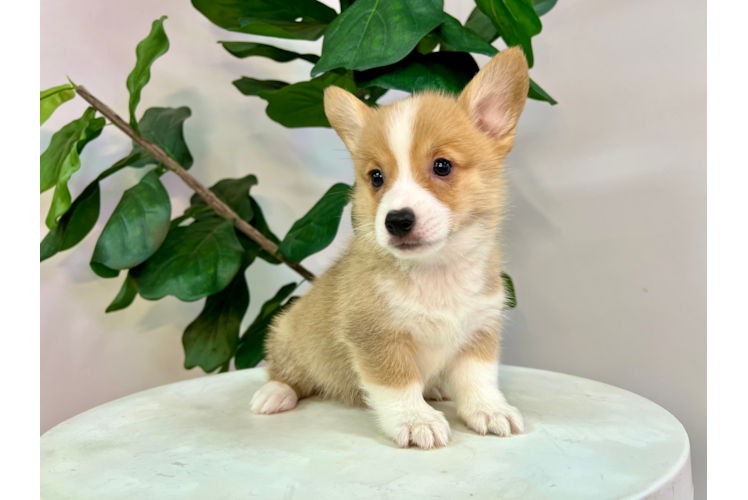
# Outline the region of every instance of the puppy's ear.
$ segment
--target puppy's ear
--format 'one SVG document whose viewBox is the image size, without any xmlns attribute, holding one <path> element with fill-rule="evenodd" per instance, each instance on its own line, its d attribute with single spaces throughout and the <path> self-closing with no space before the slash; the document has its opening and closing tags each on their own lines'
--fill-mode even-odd
<svg viewBox="0 0 748 500">
<path fill-rule="evenodd" d="M 516 125 L 525 103 L 529 87 L 528 65 L 524 54 L 518 46 L 503 51 L 492 58 L 487 65 L 480 70 L 459 96 L 459 101 L 466 109 L 480 129 L 501 143 L 511 146 L 514 137 Z"/>
<path fill-rule="evenodd" d="M 349 151 L 353 152 L 356 148 L 364 124 L 371 111 L 367 105 L 349 92 L 339 87 L 331 86 L 324 91 L 324 105 L 325 113 L 330 123 L 345 144 Z"/>
</svg>

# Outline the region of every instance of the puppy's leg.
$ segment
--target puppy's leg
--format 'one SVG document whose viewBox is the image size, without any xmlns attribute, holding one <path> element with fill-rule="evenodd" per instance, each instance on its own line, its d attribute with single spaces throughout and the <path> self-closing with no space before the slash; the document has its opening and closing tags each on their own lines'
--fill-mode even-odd
<svg viewBox="0 0 748 500">
<path fill-rule="evenodd" d="M 498 333 L 482 332 L 468 348 L 459 354 L 447 369 L 446 374 L 449 389 L 456 402 L 457 413 L 469 427 L 480 434 L 492 433 L 501 436 L 523 433 L 524 427 L 522 416 L 516 408 L 508 404 L 498 385 Z"/>
<path fill-rule="evenodd" d="M 444 415 L 427 404 L 423 397 L 424 386 L 415 361 L 415 345 L 410 335 L 399 335 L 385 343 L 372 344 L 361 346 L 356 354 L 357 364 L 361 374 L 363 388 L 368 405 L 373 409 L 378 424 L 384 433 L 396 442 L 398 446 L 405 448 L 412 444 L 423 449 L 444 446 L 448 443 L 450 436 L 450 427 Z"/>
</svg>

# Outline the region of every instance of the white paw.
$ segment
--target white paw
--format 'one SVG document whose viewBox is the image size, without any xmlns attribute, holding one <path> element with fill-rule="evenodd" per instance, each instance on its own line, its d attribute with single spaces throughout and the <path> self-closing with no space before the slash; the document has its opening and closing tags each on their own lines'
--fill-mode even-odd
<svg viewBox="0 0 748 500">
<path fill-rule="evenodd" d="M 423 449 L 444 446 L 450 441 L 450 427 L 444 415 L 427 404 L 423 398 L 423 386 L 419 383 L 414 383 L 406 388 L 395 388 L 365 384 L 367 403 L 374 410 L 377 421 L 384 433 L 396 442 L 399 447 L 406 448 L 411 444 Z"/>
<path fill-rule="evenodd" d="M 465 421 L 468 427 L 482 435 L 489 433 L 495 434 L 502 437 L 506 437 L 515 434 L 522 434 L 524 430 L 524 425 L 522 417 L 518 410 L 504 401 L 499 400 L 495 400 L 491 402 L 478 402 L 471 404 L 459 409 L 458 413 Z"/>
<path fill-rule="evenodd" d="M 433 386 L 425 389 L 423 396 L 425 400 L 436 401 L 449 401 L 451 400 L 450 396 L 446 393 L 444 389 L 436 386 Z"/>
<path fill-rule="evenodd" d="M 251 412 L 258 414 L 271 414 L 290 410 L 296 407 L 298 400 L 296 393 L 291 387 L 284 383 L 276 381 L 270 381 L 258 390 L 254 395 L 251 401 Z"/>
<path fill-rule="evenodd" d="M 423 408 L 415 412 L 409 412 L 405 414 L 380 416 L 380 424 L 387 435 L 393 439 L 400 448 L 408 448 L 411 444 L 423 449 L 430 449 L 447 445 L 451 435 L 450 426 L 442 413 L 425 404 Z"/>
</svg>

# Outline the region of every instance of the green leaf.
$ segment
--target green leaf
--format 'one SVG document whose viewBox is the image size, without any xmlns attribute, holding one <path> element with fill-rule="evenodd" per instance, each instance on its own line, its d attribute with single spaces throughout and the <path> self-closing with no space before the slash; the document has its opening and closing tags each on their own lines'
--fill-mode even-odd
<svg viewBox="0 0 748 500">
<path fill-rule="evenodd" d="M 231 30 L 240 26 L 239 18 L 250 17 L 261 19 L 292 22 L 299 18 L 303 18 L 320 23 L 328 23 L 336 17 L 336 12 L 329 7 L 315 0 L 192 0 L 193 6 L 215 24 L 223 28 Z"/>
<path fill-rule="evenodd" d="M 68 210 L 60 219 L 57 225 L 45 237 L 41 243 L 40 250 L 41 262 L 61 251 L 68 249 L 79 243 L 91 230 L 98 220 L 100 207 L 100 196 L 99 181 L 115 173 L 140 159 L 142 155 L 139 153 L 129 155 L 116 163 L 111 167 L 103 172 L 90 184 L 84 190 L 72 204 Z"/>
<path fill-rule="evenodd" d="M 251 223 L 254 213 L 251 199 L 249 193 L 252 187 L 257 185 L 257 177 L 251 174 L 243 178 L 235 179 L 225 179 L 220 181 L 210 188 L 215 195 L 230 207 L 244 220 Z M 191 207 L 197 208 L 208 207 L 207 203 L 198 194 L 194 194 L 190 199 Z"/>
<path fill-rule="evenodd" d="M 229 284 L 241 265 L 242 256 L 245 252 L 237 239 L 233 226 L 234 221 L 214 217 L 196 221 L 192 224 L 171 229 L 164 242 L 152 257 L 139 266 L 131 269 L 130 273 L 141 296 L 149 300 L 156 300 L 168 295 L 172 295 L 184 301 L 193 301 L 217 293 Z"/>
<path fill-rule="evenodd" d="M 100 192 L 98 178 L 88 186 L 72 204 L 70 208 L 60 219 L 57 225 L 43 238 L 40 247 L 40 261 L 44 261 L 60 251 L 68 249 L 80 242 L 90 231 L 95 225 L 99 215 L 100 205 Z"/>
<path fill-rule="evenodd" d="M 321 36 L 327 26 L 337 15 L 334 10 L 315 0 L 192 0 L 193 6 L 215 24 L 221 27 L 232 31 L 258 35 L 292 39 L 315 40 Z"/>
<path fill-rule="evenodd" d="M 513 18 L 530 37 L 535 36 L 542 31 L 542 23 L 530 0 L 502 0 L 510 12 Z"/>
<path fill-rule="evenodd" d="M 411 56 L 397 64 L 386 68 L 379 68 L 356 74 L 356 81 L 359 86 L 374 84 L 410 92 L 429 89 L 444 90 L 459 92 L 466 83 L 465 78 L 469 76 L 468 81 L 475 73 L 469 74 L 473 65 L 465 58 L 457 60 L 465 60 L 464 70 L 458 70 L 459 63 L 454 64 L 457 73 L 443 64 L 437 63 L 438 58 L 436 54 L 431 54 L 424 58 Z M 471 29 L 464 27 L 453 17 L 445 14 L 445 22 L 435 31 L 442 41 L 442 50 L 478 53 L 493 57 L 499 52 Z M 558 103 L 536 83 L 530 79 L 529 98 L 548 102 L 554 105 Z M 495 31 L 488 18 L 476 8 L 470 16 L 474 21 L 480 17 Z"/>
<path fill-rule="evenodd" d="M 280 89 L 289 85 L 288 83 L 274 80 L 259 80 L 247 77 L 243 77 L 232 82 L 239 91 L 245 95 L 254 96 L 258 96 L 260 92 L 273 93 Z"/>
<path fill-rule="evenodd" d="M 425 55 L 414 53 L 404 60 L 393 65 L 361 72 L 356 74 L 357 85 L 364 87 L 373 85 L 389 89 L 396 89 L 408 92 L 418 92 L 428 90 L 440 90 L 452 93 L 459 93 L 478 71 L 478 67 L 471 55 L 464 52 L 438 52 Z"/>
<path fill-rule="evenodd" d="M 120 271 L 108 267 L 99 263 L 93 261 L 89 263 L 90 267 L 95 274 L 102 278 L 108 279 L 117 277 Z"/>
<path fill-rule="evenodd" d="M 556 4 L 558 0 L 532 0 L 532 5 L 538 16 L 542 16 L 552 9 Z"/>
<path fill-rule="evenodd" d="M 138 162 L 144 158 L 148 153 L 142 150 L 140 151 L 131 151 L 128 155 L 117 162 L 111 167 L 100 174 L 97 178 L 99 181 L 104 179 L 124 168 L 129 166 L 139 168 Z"/>
<path fill-rule="evenodd" d="M 241 338 L 239 348 L 236 354 L 235 365 L 237 370 L 242 369 L 251 368 L 257 365 L 264 357 L 264 342 L 269 328 L 275 318 L 292 304 L 295 298 L 291 298 L 286 304 L 281 305 L 286 298 L 299 286 L 295 283 L 289 283 L 281 288 L 273 298 L 264 303 L 257 317 Z"/>
<path fill-rule="evenodd" d="M 473 31 L 486 42 L 491 43 L 500 36 L 490 19 L 477 7 L 473 9 L 465 24 L 465 28 L 469 29 Z"/>
<path fill-rule="evenodd" d="M 91 120 L 86 128 L 82 139 L 76 143 L 76 148 L 79 155 L 80 155 L 87 144 L 100 136 L 106 123 L 106 119 L 103 117 L 99 117 Z"/>
<path fill-rule="evenodd" d="M 365 103 L 370 106 L 377 106 L 377 100 L 383 96 L 389 89 L 384 88 L 375 86 L 371 86 L 364 88 L 359 88 L 357 91 L 357 96 Z"/>
<path fill-rule="evenodd" d="M 439 44 L 440 40 L 436 33 L 433 32 L 426 35 L 417 45 L 416 50 L 420 53 L 425 55 L 432 52 L 436 47 Z"/>
<path fill-rule="evenodd" d="M 261 248 L 258 243 L 251 239 L 239 230 L 235 228 L 235 233 L 240 244 L 245 251 L 250 254 L 257 255 L 264 260 L 271 264 L 275 265 L 280 264 L 281 261 Z M 263 216 L 261 208 L 254 198 L 250 197 L 253 211 L 253 216 L 250 224 L 262 234 L 277 245 L 281 242 L 269 228 Z M 195 216 L 195 220 L 198 221 L 210 218 L 216 218 L 221 219 L 221 216 L 217 215 L 211 208 L 205 212 Z M 203 208 L 196 208 L 200 210 Z"/>
<path fill-rule="evenodd" d="M 68 90 L 73 90 L 74 92 L 74 87 L 69 83 L 59 86 L 53 87 L 46 90 L 40 91 L 40 100 L 44 100 L 51 97 L 56 94 Z"/>
<path fill-rule="evenodd" d="M 443 0 L 358 0 L 333 21 L 326 31 L 323 45 L 322 56 L 312 70 L 312 76 L 338 68 L 343 68 L 361 71 L 395 63 L 407 56 L 425 36 L 443 22 Z"/>
<path fill-rule="evenodd" d="M 107 308 L 105 312 L 107 313 L 116 311 L 127 308 L 134 300 L 137 294 L 137 291 L 135 287 L 134 282 L 128 273 L 118 294 L 113 301 Z"/>
<path fill-rule="evenodd" d="M 340 2 L 341 12 L 345 11 L 348 8 L 356 1 L 354 0 L 340 0 Z"/>
<path fill-rule="evenodd" d="M 75 92 L 72 86 L 68 84 L 60 85 L 40 92 L 40 125 L 43 125 L 58 107 L 65 102 L 75 97 Z"/>
<path fill-rule="evenodd" d="M 125 192 L 99 237 L 91 260 L 112 269 L 128 269 L 142 263 L 155 253 L 166 237 L 169 230 L 171 214 L 171 205 L 169 195 L 161 183 L 157 174 L 152 170 L 136 185 Z"/>
<path fill-rule="evenodd" d="M 499 51 L 483 39 L 472 30 L 462 26 L 458 20 L 451 16 L 445 13 L 444 18 L 444 23 L 437 29 L 436 33 L 443 43 L 441 50 L 445 50 L 445 44 L 451 51 L 476 53 L 483 54 L 493 58 Z"/>
<path fill-rule="evenodd" d="M 325 31 L 328 25 L 320 23 L 303 21 L 293 22 L 277 21 L 247 17 L 243 17 L 239 19 L 241 27 L 231 30 L 233 31 L 255 35 L 289 39 L 307 40 L 310 41 L 317 40 Z"/>
<path fill-rule="evenodd" d="M 85 139 L 88 125 L 94 117 L 95 112 L 94 108 L 88 107 L 82 117 L 66 125 L 59 131 L 53 135 L 49 146 L 40 157 L 40 169 L 41 193 L 56 185 L 51 207 L 46 219 L 47 226 L 52 230 L 57 224 L 57 219 L 65 213 L 71 206 L 71 196 L 67 184 L 73 173 L 80 169 L 79 152 L 77 146 L 78 142 Z"/>
<path fill-rule="evenodd" d="M 249 195 L 250 189 L 257 184 L 257 178 L 251 174 L 243 178 L 237 179 L 224 179 L 210 188 L 218 197 L 226 203 L 241 217 L 267 238 L 276 244 L 280 243 L 279 239 L 270 229 L 265 219 L 261 208 L 254 198 Z M 196 221 L 212 217 L 220 217 L 205 202 L 198 194 L 191 196 L 191 206 L 186 210 L 184 215 L 172 222 L 172 229 L 190 217 L 194 217 Z M 272 264 L 280 264 L 279 260 L 260 248 L 258 244 L 239 231 L 235 230 L 239 242 L 246 251 L 257 254 L 264 260 Z"/>
<path fill-rule="evenodd" d="M 506 308 L 511 309 L 517 307 L 517 302 L 513 282 L 510 276 L 502 272 L 501 275 L 504 285 L 506 296 L 506 300 L 505 304 Z"/>
<path fill-rule="evenodd" d="M 352 77 L 349 73 L 341 74 L 337 72 L 329 72 L 311 80 L 286 86 L 274 92 L 260 91 L 258 95 L 269 102 L 266 111 L 270 118 L 288 128 L 307 127 L 329 127 L 330 125 L 324 111 L 323 97 L 325 89 L 332 85 L 338 86 L 355 94 L 356 87 Z"/>
<path fill-rule="evenodd" d="M 528 0 L 476 0 L 477 6 L 491 21 L 498 32 L 509 46 L 522 46 L 526 56 L 529 68 L 533 66 L 533 55 L 531 41 L 532 36 L 537 35 L 542 30 L 542 24 L 537 14 Z"/>
<path fill-rule="evenodd" d="M 549 102 L 551 105 L 555 105 L 558 103 L 553 98 L 531 79 L 528 93 L 528 97 L 532 99 Z"/>
<path fill-rule="evenodd" d="M 279 247 L 279 251 L 289 259 L 295 262 L 300 262 L 305 258 L 327 247 L 333 240 L 337 232 L 344 207 L 348 204 L 351 190 L 351 186 L 341 183 L 332 186 L 305 216 L 295 222 L 282 242 Z"/>
<path fill-rule="evenodd" d="M 142 88 L 150 81 L 150 69 L 155 60 L 167 52 L 169 48 L 169 42 L 163 27 L 163 22 L 168 17 L 164 16 L 152 23 L 152 29 L 148 36 L 139 43 L 136 48 L 137 61 L 135 67 L 128 77 L 126 85 L 130 94 L 129 102 L 130 124 L 139 134 L 138 121 L 134 113 L 140 101 Z"/>
<path fill-rule="evenodd" d="M 280 240 L 270 229 L 264 217 L 262 209 L 255 199 L 251 197 L 253 212 L 253 217 L 251 223 L 251 225 L 259 231 L 267 238 L 277 244 L 280 244 Z"/>
<path fill-rule="evenodd" d="M 185 360 L 184 367 L 189 370 L 197 366 L 201 367 L 206 373 L 210 373 L 221 366 L 233 356 L 238 345 L 240 325 L 250 302 L 250 295 L 245 276 L 245 271 L 251 260 L 242 266 L 228 286 L 218 293 L 208 297 L 200 315 L 185 329 L 182 340 L 185 353 Z"/>
<path fill-rule="evenodd" d="M 60 130 L 54 134 L 47 149 L 42 154 L 40 158 L 40 169 L 41 192 L 44 192 L 57 184 L 65 163 L 70 161 L 71 154 L 75 152 L 77 158 L 78 152 L 76 146 L 78 142 L 85 137 L 86 130 L 90 121 L 94 118 L 95 112 L 94 108 L 88 107 L 81 118 L 69 123 Z"/>
<path fill-rule="evenodd" d="M 253 217 L 250 224 L 258 230 L 262 234 L 277 245 L 280 244 L 280 240 L 270 229 L 265 219 L 261 208 L 255 199 L 251 198 L 253 213 Z M 259 253 L 259 257 L 271 264 L 275 265 L 280 264 L 280 260 L 275 257 L 264 250 L 259 250 L 259 245 L 251 240 L 240 232 L 240 241 L 243 247 L 248 250 L 256 248 Z"/>
<path fill-rule="evenodd" d="M 265 57 L 280 62 L 288 62 L 297 59 L 302 59 L 314 64 L 319 60 L 319 56 L 312 54 L 302 54 L 282 49 L 269 45 L 251 42 L 233 42 L 224 41 L 220 42 L 227 51 L 236 57 L 240 58 L 244 58 L 256 56 Z"/>
<path fill-rule="evenodd" d="M 185 169 L 189 169 L 193 165 L 193 160 L 184 138 L 183 128 L 185 120 L 191 116 L 191 109 L 186 107 L 178 108 L 149 108 L 144 114 L 140 122 L 140 132 L 142 136 L 156 144 Z M 136 143 L 133 143 L 132 154 L 141 153 L 143 158 L 131 166 L 138 168 L 151 164 L 159 163 L 149 153 Z"/>
<path fill-rule="evenodd" d="M 190 218 L 194 219 L 196 217 L 200 214 L 206 212 L 212 212 L 212 208 L 205 206 L 201 207 L 190 207 L 185 211 L 183 215 L 171 221 L 170 226 L 170 230 L 175 228 L 181 225 L 185 221 Z"/>
</svg>

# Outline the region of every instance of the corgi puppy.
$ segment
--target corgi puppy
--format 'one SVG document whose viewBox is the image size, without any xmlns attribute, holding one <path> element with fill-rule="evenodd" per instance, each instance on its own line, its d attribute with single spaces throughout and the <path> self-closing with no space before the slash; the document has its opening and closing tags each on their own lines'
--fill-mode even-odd
<svg viewBox="0 0 748 500">
<path fill-rule="evenodd" d="M 505 198 L 502 165 L 513 144 L 515 128 L 527 97 L 529 82 L 527 61 L 519 48 L 510 48 L 495 56 L 456 97 L 430 91 L 373 109 L 340 87 L 329 87 L 324 94 L 325 114 L 351 154 L 355 170 L 355 184 L 352 195 L 353 236 L 339 260 L 317 279 L 309 292 L 275 320 L 266 340 L 268 383 L 255 393 L 251 403 L 252 412 L 266 414 L 292 410 L 300 399 L 314 395 L 348 404 L 369 406 L 381 430 L 401 447 L 413 445 L 425 449 L 447 445 L 451 429 L 443 414 L 426 403 L 426 399 L 454 399 L 458 415 L 475 433 L 507 436 L 523 432 L 523 420 L 517 409 L 507 403 L 498 384 L 499 334 L 506 299 L 501 273 L 500 227 Z"/>
</svg>

